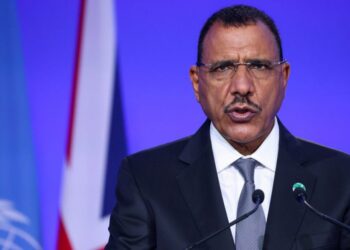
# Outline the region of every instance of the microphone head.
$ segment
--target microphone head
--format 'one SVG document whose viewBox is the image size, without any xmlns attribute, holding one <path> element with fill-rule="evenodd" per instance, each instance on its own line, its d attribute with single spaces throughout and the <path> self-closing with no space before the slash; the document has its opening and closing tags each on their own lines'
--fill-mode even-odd
<svg viewBox="0 0 350 250">
<path fill-rule="evenodd" d="M 301 203 L 306 199 L 306 190 L 305 186 L 301 183 L 298 182 L 294 184 L 292 188 L 294 195 L 297 201 Z"/>
<path fill-rule="evenodd" d="M 261 204 L 264 200 L 264 192 L 262 190 L 258 189 L 254 191 L 252 195 L 252 199 L 255 204 Z"/>
</svg>

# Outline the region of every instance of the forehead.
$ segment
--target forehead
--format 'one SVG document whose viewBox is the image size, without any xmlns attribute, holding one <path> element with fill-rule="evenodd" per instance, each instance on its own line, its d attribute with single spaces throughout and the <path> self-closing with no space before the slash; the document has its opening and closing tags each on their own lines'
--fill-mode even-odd
<svg viewBox="0 0 350 250">
<path fill-rule="evenodd" d="M 259 21 L 254 24 L 250 24 L 238 27 L 232 26 L 225 26 L 219 22 L 214 23 L 208 32 L 203 42 L 203 49 L 202 54 L 203 62 L 208 63 L 217 60 L 230 59 L 241 60 L 259 58 L 263 59 L 278 60 L 278 47 L 274 36 L 267 26 Z"/>
</svg>

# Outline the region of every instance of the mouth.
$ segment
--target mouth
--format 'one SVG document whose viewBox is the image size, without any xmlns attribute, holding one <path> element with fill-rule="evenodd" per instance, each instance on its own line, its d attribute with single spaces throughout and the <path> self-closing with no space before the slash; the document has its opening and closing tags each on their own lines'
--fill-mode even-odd
<svg viewBox="0 0 350 250">
<path fill-rule="evenodd" d="M 232 121 L 238 123 L 245 123 L 249 122 L 262 110 L 257 107 L 254 107 L 246 105 L 234 105 L 230 107 L 229 106 L 226 110 L 225 108 L 225 113 L 229 116 Z"/>
</svg>

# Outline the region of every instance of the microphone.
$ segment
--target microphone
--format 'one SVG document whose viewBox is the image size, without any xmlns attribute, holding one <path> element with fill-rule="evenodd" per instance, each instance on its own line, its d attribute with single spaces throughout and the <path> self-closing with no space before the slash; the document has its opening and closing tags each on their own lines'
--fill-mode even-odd
<svg viewBox="0 0 350 250">
<path fill-rule="evenodd" d="M 350 226 L 339 221 L 327 215 L 322 213 L 316 209 L 307 202 L 306 187 L 301 183 L 296 182 L 292 187 L 293 192 L 297 201 L 306 205 L 307 208 L 320 217 L 325 220 L 342 228 L 345 229 L 350 232 Z"/>
<path fill-rule="evenodd" d="M 192 244 L 186 248 L 185 249 L 185 250 L 189 250 L 194 248 L 202 244 L 220 233 L 234 225 L 245 219 L 255 212 L 258 208 L 260 204 L 264 201 L 264 193 L 262 190 L 258 189 L 254 191 L 252 195 L 252 199 L 255 204 L 255 207 L 250 211 L 244 214 L 233 221 L 232 221 L 227 225 L 220 229 L 210 234 L 204 238 Z"/>
</svg>

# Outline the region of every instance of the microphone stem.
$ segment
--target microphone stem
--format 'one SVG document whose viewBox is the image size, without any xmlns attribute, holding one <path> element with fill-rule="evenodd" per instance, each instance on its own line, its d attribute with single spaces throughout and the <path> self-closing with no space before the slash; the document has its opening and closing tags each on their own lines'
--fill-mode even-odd
<svg viewBox="0 0 350 250">
<path fill-rule="evenodd" d="M 236 224 L 245 219 L 255 212 L 258 208 L 261 203 L 259 200 L 252 210 L 245 214 L 235 220 L 231 221 L 228 225 L 212 233 L 206 237 L 199 241 L 186 248 L 185 249 L 185 250 L 189 250 L 194 248 L 195 247 L 200 245 L 211 238 L 225 230 L 235 224 Z"/>
<path fill-rule="evenodd" d="M 320 212 L 310 205 L 304 198 L 303 201 L 306 206 L 312 211 L 322 218 L 323 218 L 328 221 L 345 229 L 350 232 L 350 226 L 341 222 L 338 221 Z"/>
</svg>

